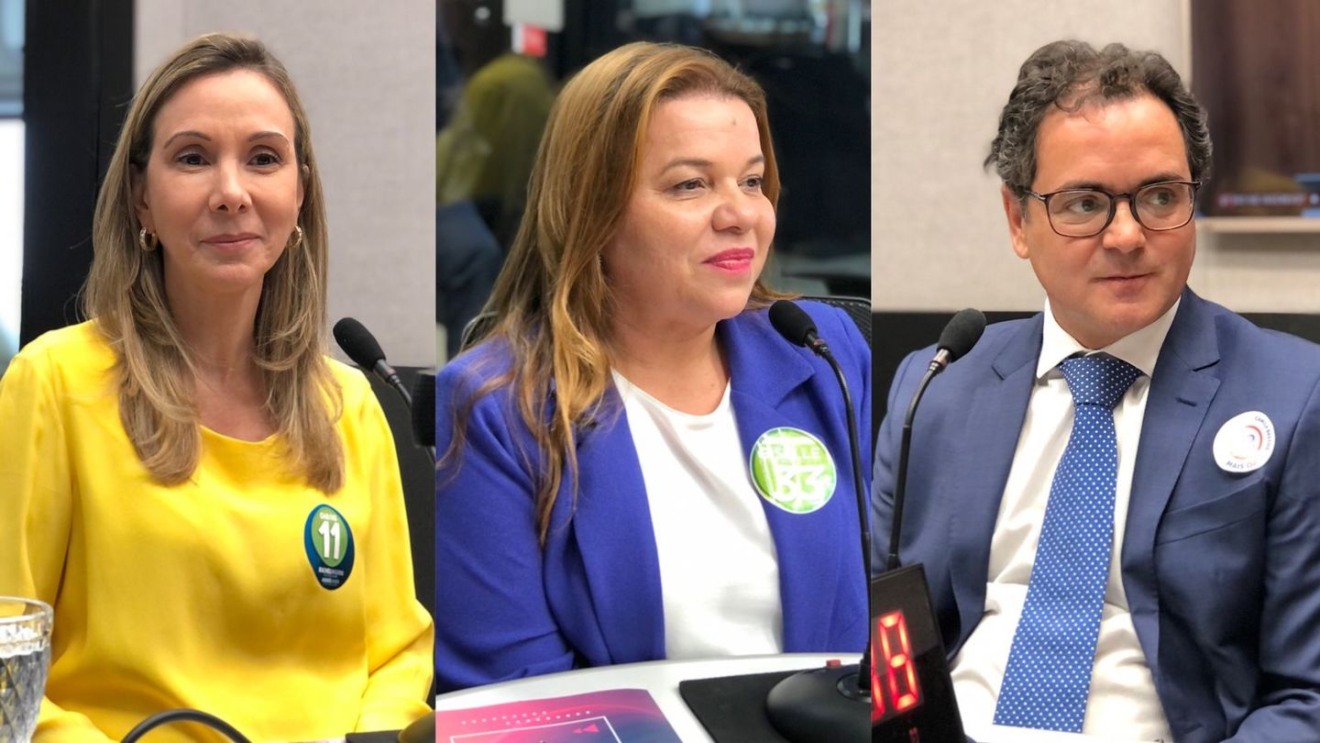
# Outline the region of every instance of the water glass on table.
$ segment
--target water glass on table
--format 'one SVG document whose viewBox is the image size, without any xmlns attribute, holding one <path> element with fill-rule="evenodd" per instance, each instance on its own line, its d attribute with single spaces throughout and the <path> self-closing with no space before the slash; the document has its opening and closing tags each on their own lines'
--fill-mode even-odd
<svg viewBox="0 0 1320 743">
<path fill-rule="evenodd" d="M 32 599 L 0 597 L 0 743 L 22 742 L 31 741 L 44 692 L 50 657 L 50 639 L 53 622 L 53 610 L 49 605 Z"/>
</svg>

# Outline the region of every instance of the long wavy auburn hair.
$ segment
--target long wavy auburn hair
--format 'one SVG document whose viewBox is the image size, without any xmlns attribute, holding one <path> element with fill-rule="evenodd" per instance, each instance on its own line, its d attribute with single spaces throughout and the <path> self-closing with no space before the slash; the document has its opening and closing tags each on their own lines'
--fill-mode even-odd
<svg viewBox="0 0 1320 743">
<path fill-rule="evenodd" d="M 477 398 L 503 387 L 513 387 L 519 417 L 531 432 L 538 450 L 534 469 L 536 522 L 541 543 L 546 541 L 552 512 L 566 472 L 577 481 L 576 431 L 595 418 L 610 381 L 609 332 L 613 297 L 599 257 L 614 238 L 634 189 L 649 123 L 658 104 L 687 96 L 713 95 L 743 100 L 754 114 L 764 157 L 763 193 L 776 206 L 781 186 L 768 122 L 765 95 L 759 84 L 709 51 L 680 45 L 639 42 L 621 46 L 594 61 L 565 84 L 551 111 L 531 177 L 527 211 L 485 311 L 498 318 L 486 340 L 506 343 L 513 362 L 509 371 L 482 384 L 454 409 L 454 434 L 440 467 L 456 463 L 464 440 L 465 425 Z M 762 307 L 781 296 L 758 280 L 749 296 L 748 308 Z"/>
</svg>

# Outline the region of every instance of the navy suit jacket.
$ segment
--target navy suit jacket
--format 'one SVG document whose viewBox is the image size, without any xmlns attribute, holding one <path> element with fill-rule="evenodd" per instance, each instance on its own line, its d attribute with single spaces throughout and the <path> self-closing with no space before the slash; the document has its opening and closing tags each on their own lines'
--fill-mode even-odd
<svg viewBox="0 0 1320 743">
<path fill-rule="evenodd" d="M 1320 347 L 1285 334 L 1259 329 L 1239 316 L 1186 290 L 1154 370 L 1137 455 L 1121 556 L 1122 580 L 1135 628 L 1174 738 L 1182 743 L 1222 740 L 1272 742 L 1320 740 L 1320 399 Z M 924 563 L 946 649 L 952 659 L 983 615 L 992 533 L 1030 395 L 1042 338 L 1043 317 L 991 325 L 978 345 L 930 385 L 914 421 L 900 557 L 904 563 Z M 894 477 L 903 413 L 933 352 L 932 348 L 906 358 L 891 389 L 888 415 L 878 435 L 871 504 L 876 554 L 887 553 Z M 1229 419 L 1248 411 L 1264 412 L 1274 424 L 1274 454 L 1260 470 L 1235 474 L 1218 467 L 1212 448 L 1217 432 Z"/>
<path fill-rule="evenodd" d="M 616 391 L 611 386 L 596 424 L 578 433 L 579 484 L 575 503 L 570 482 L 560 488 L 545 549 L 538 546 L 533 503 L 536 450 L 506 387 L 479 399 L 469 419 L 458 459 L 442 461 L 437 470 L 436 523 L 436 676 L 441 691 L 573 668 L 666 658 L 659 566 L 646 491 L 632 437 Z M 790 345 L 769 325 L 766 310 L 745 312 L 717 326 L 717 339 L 726 353 L 731 375 L 731 400 L 744 453 L 768 429 L 788 425 L 814 433 L 833 455 L 838 474 L 835 495 L 815 513 L 791 514 L 763 501 L 779 564 L 785 652 L 862 651 L 866 643 L 867 594 L 844 405 L 832 370 L 808 350 Z M 803 302 L 844 369 L 858 418 L 863 452 L 870 451 L 870 349 L 845 313 L 817 303 Z M 445 367 L 437 377 L 437 447 L 444 452 L 453 436 L 452 408 L 470 397 L 471 389 L 508 369 L 508 349 L 499 341 L 482 344 Z"/>
</svg>

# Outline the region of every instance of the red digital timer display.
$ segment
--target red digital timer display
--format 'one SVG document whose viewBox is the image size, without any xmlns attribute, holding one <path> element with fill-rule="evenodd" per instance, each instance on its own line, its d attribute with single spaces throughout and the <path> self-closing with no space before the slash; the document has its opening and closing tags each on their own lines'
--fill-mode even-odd
<svg viewBox="0 0 1320 743">
<path fill-rule="evenodd" d="M 909 639 L 907 620 L 903 611 L 899 609 L 882 615 L 876 619 L 872 631 L 871 685 L 872 691 L 872 701 L 871 719 L 874 724 L 911 711 L 922 703 L 922 693 Z"/>
<path fill-rule="evenodd" d="M 923 568 L 919 563 L 889 571 L 872 578 L 870 589 L 870 659 L 872 667 L 868 681 L 872 692 L 872 743 L 928 743 L 965 740 L 952 683 Z"/>
</svg>

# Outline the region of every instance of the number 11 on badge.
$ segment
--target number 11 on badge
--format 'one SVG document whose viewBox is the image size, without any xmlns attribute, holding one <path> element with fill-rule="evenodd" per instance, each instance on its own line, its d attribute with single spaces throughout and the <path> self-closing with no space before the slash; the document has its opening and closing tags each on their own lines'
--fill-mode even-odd
<svg viewBox="0 0 1320 743">
<path fill-rule="evenodd" d="M 322 536 L 323 544 L 321 555 L 325 558 L 332 560 L 338 560 L 340 555 L 340 540 L 341 530 L 339 522 L 331 522 L 327 520 L 322 520 L 318 529 L 318 533 Z"/>
<path fill-rule="evenodd" d="M 314 577 L 321 586 L 328 590 L 335 590 L 347 581 L 353 568 L 355 553 L 352 531 L 346 518 L 332 506 L 322 504 L 312 509 L 307 519 L 304 530 L 304 546 Z"/>
</svg>

